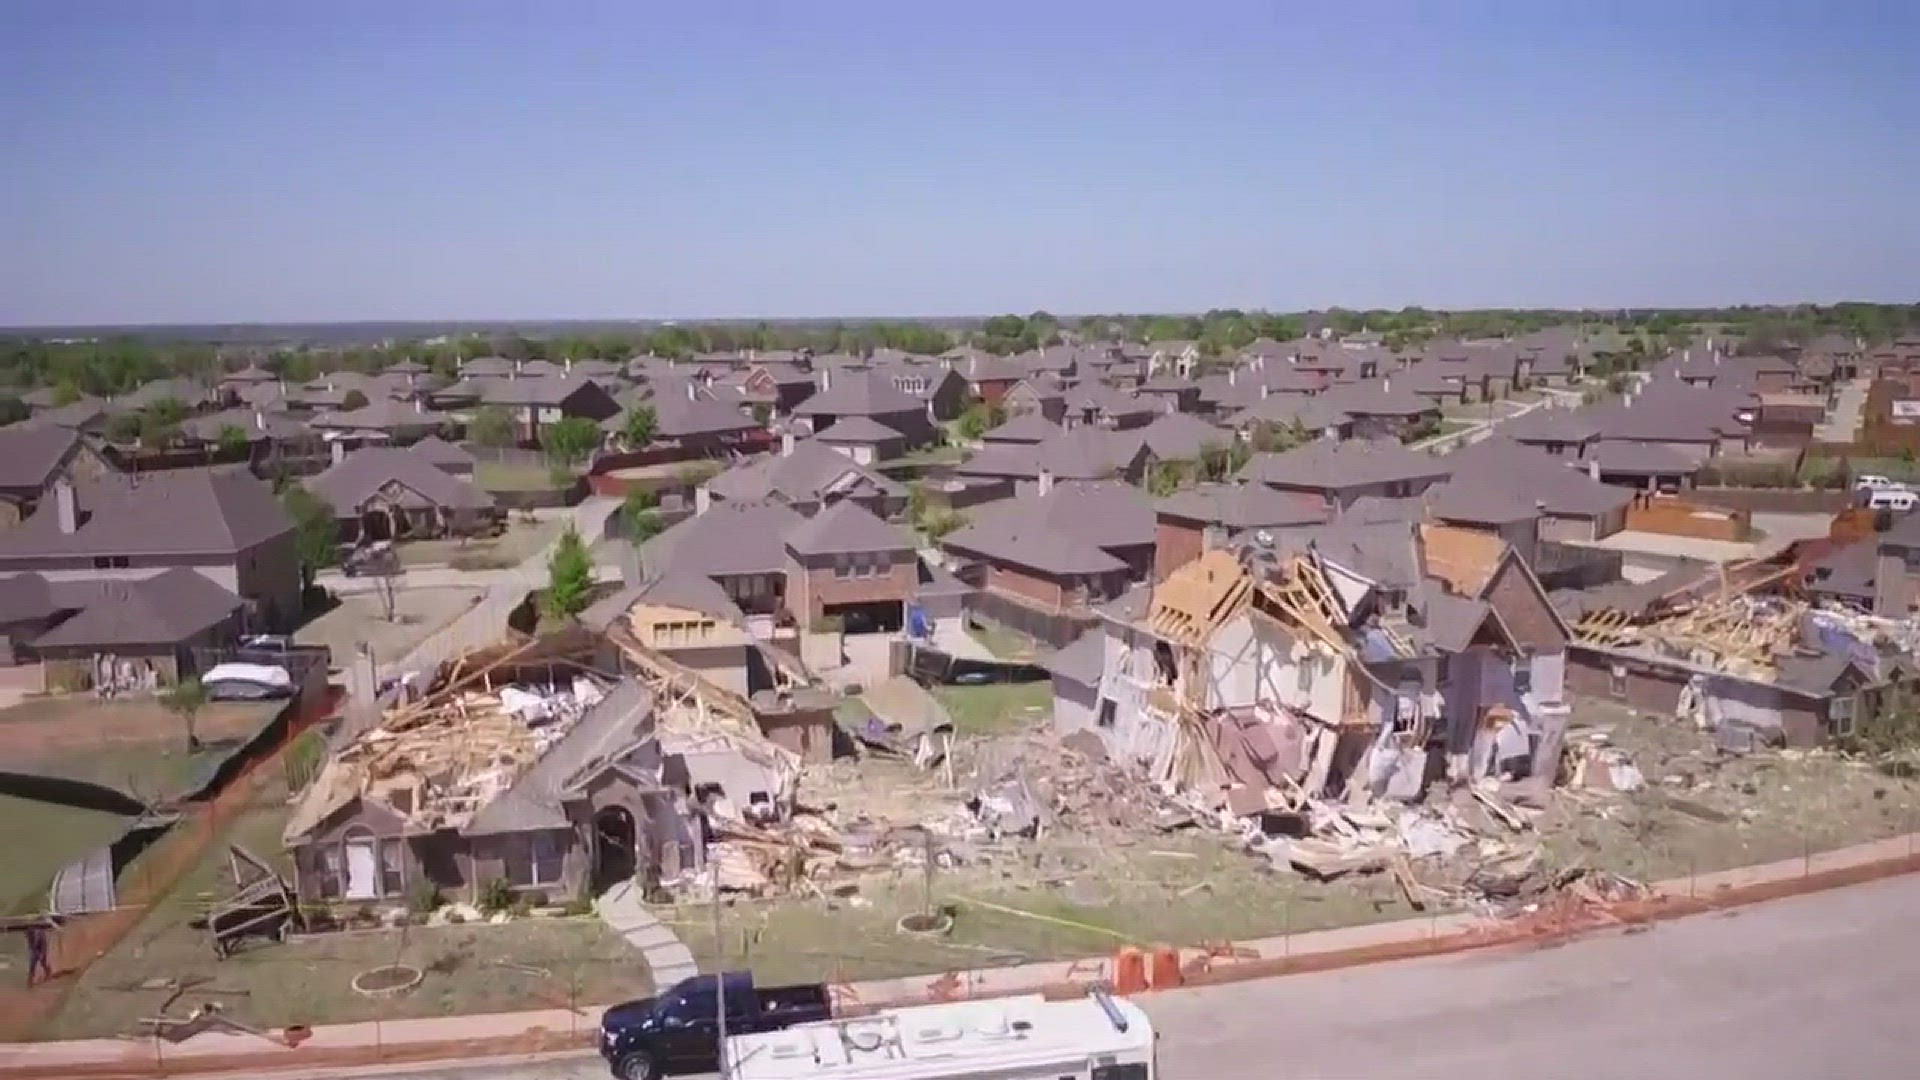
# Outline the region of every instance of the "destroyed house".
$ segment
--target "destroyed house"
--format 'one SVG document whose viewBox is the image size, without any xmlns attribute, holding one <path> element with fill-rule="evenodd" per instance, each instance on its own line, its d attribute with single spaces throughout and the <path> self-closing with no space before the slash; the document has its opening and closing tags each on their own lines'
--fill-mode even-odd
<svg viewBox="0 0 1920 1080">
<path fill-rule="evenodd" d="M 1496 538 L 1446 527 L 1391 524 L 1361 529 L 1332 525 L 1304 543 L 1258 548 L 1208 551 L 1155 586 L 1143 612 L 1103 606 L 1103 648 L 1076 641 L 1048 663 L 1067 702 L 1056 702 L 1056 723 L 1096 734 L 1112 759 L 1145 765 L 1153 777 L 1220 800 L 1235 814 L 1297 807 L 1296 794 L 1315 799 L 1357 785 L 1371 797 L 1417 798 L 1433 775 L 1465 782 L 1499 772 L 1527 774 L 1537 753 L 1556 761 L 1565 718 L 1560 686 L 1568 633 L 1519 554 Z M 1098 688 L 1090 699 L 1079 690 L 1091 681 Z"/>
<path fill-rule="evenodd" d="M 492 693 L 472 679 L 449 690 L 444 699 L 400 707 L 335 749 L 297 804 L 282 836 L 295 861 L 303 901 L 401 901 L 422 882 L 471 903 L 491 881 L 503 880 L 516 891 L 570 899 L 592 885 L 630 878 L 637 868 L 659 870 L 659 860 L 693 851 L 693 837 L 674 793 L 662 784 L 663 752 L 654 734 L 654 697 L 636 682 L 606 686 L 569 668 L 549 683 L 530 671 L 520 681 L 504 670 Z"/>
<path fill-rule="evenodd" d="M 1640 710 L 1669 715 L 1709 730 L 1722 748 L 1744 752 L 1764 745 L 1812 746 L 1854 734 L 1860 722 L 1900 703 L 1890 690 L 1911 680 L 1908 668 L 1895 657 L 1908 643 L 1902 622 L 1837 607 L 1816 607 L 1800 594 L 1800 568 L 1753 561 L 1687 574 L 1678 572 L 1637 589 L 1591 590 L 1555 598 L 1573 618 L 1574 640 L 1568 660 L 1568 684 L 1583 694 L 1620 700 Z M 1860 601 L 1838 588 L 1807 590 L 1815 600 Z"/>
</svg>

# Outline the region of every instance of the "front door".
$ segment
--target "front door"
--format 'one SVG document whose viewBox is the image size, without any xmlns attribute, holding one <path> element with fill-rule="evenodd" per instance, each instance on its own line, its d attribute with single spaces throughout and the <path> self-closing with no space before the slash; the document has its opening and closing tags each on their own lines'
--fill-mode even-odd
<svg viewBox="0 0 1920 1080">
<path fill-rule="evenodd" d="M 374 843 L 371 839 L 350 840 L 346 845 L 346 860 L 347 878 L 345 896 L 349 899 L 372 899 L 377 897 L 377 864 Z"/>
</svg>

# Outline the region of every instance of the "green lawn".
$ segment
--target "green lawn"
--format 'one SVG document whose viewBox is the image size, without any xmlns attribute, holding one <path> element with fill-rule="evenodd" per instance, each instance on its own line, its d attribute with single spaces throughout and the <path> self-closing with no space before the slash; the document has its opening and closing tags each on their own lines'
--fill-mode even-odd
<svg viewBox="0 0 1920 1080">
<path fill-rule="evenodd" d="M 0 794 L 0 850 L 7 854 L 0 862 L 0 914 L 20 914 L 44 910 L 47 887 L 58 870 L 90 850 L 113 841 L 127 828 L 131 819 L 113 814 Z"/>
<path fill-rule="evenodd" d="M 997 625 L 984 623 L 968 625 L 968 633 L 997 658 L 1010 660 L 1030 661 L 1041 651 L 1033 640 L 1019 633 Z"/>
<path fill-rule="evenodd" d="M 485 491 L 533 491 L 552 490 L 562 486 L 554 483 L 552 470 L 544 464 L 535 464 L 484 462 L 476 464 L 474 483 Z"/>
<path fill-rule="evenodd" d="M 1010 683 L 973 686 L 936 686 L 931 691 L 951 714 L 958 732 L 975 734 L 1003 731 L 1046 719 L 1052 700 L 1051 681 L 1042 680 L 1028 683 Z"/>
</svg>

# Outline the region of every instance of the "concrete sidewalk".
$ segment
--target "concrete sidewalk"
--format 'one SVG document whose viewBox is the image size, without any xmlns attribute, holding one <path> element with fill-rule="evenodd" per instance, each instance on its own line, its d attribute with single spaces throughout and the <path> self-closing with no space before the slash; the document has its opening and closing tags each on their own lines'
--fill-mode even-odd
<svg viewBox="0 0 1920 1080">
<path fill-rule="evenodd" d="M 204 1034 L 178 1045 L 108 1039 L 16 1044 L 0 1050 L 0 1076 L 101 1076 L 292 1069 L 329 1064 L 363 1066 L 388 1061 L 420 1061 L 559 1050 L 589 1045 L 597 1029 L 598 1007 L 320 1026 L 298 1049 L 284 1049 L 250 1036 Z M 1468 912 L 1237 943 L 1248 960 L 1220 960 L 1189 978 L 1189 984 L 1211 984 L 1432 954 L 1543 938 L 1544 932 Z M 1626 922 L 1679 916 L 1856 883 L 1920 869 L 1920 833 L 1794 859 L 1656 884 L 1658 898 L 1624 917 L 1597 917 L 1591 926 L 1569 927 L 1566 934 Z M 993 997 L 1106 981 L 1112 976 L 1112 957 L 879 980 L 832 986 L 836 1004 L 844 1009 L 877 1008 L 966 996 Z M 1204 955 L 1189 949 L 1182 958 L 1194 962 Z"/>
<path fill-rule="evenodd" d="M 630 880 L 618 883 L 595 901 L 595 909 L 600 918 L 632 947 L 641 953 L 655 988 L 669 987 L 700 972 L 689 949 L 645 907 L 641 900 L 641 892 Z"/>
</svg>

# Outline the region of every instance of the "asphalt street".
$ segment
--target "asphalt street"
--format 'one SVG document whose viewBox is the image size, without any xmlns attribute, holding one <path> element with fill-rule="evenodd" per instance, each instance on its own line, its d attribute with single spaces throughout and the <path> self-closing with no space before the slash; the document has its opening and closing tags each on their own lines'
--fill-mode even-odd
<svg viewBox="0 0 1920 1080">
<path fill-rule="evenodd" d="M 1688 1080 L 1804 1080 L 1815 1077 L 1903 1080 L 1920 1074 L 1914 1060 L 1914 1027 L 1920 1004 L 1920 877 L 1902 879 L 1664 924 L 1633 932 L 1612 931 L 1557 945 L 1491 951 L 1149 996 L 1142 1001 L 1163 1035 L 1159 1074 L 1167 1080 L 1478 1080 L 1504 1076 L 1607 1080 L 1684 1077 Z M 582 1080 L 607 1076 L 598 1058 L 389 1071 L 392 1080 Z"/>
</svg>

